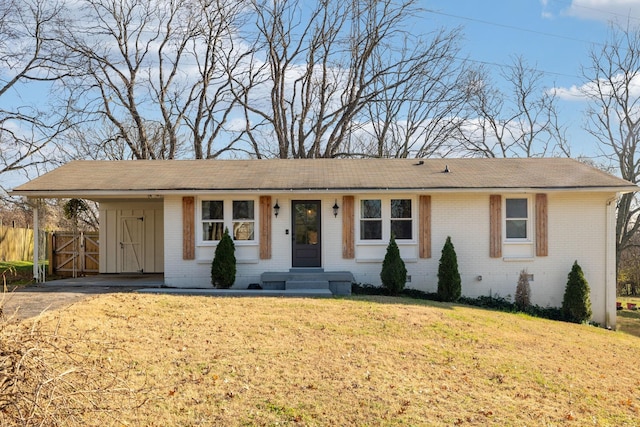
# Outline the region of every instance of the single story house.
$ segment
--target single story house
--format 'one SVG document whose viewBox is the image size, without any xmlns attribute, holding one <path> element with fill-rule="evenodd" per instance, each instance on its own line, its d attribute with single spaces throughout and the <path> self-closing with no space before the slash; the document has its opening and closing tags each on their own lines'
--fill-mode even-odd
<svg viewBox="0 0 640 427">
<path fill-rule="evenodd" d="M 86 198 L 100 203 L 100 273 L 163 273 L 167 287 L 210 288 L 210 266 L 217 243 L 227 227 L 235 242 L 237 265 L 236 288 L 244 288 L 255 283 L 274 288 L 301 280 L 288 275 L 309 272 L 331 283 L 331 291 L 340 294 L 350 293 L 350 282 L 380 285 L 380 270 L 390 237 L 393 233 L 408 271 L 406 287 L 435 292 L 440 252 L 447 236 L 451 236 L 457 253 L 463 294 L 472 297 L 487 295 L 513 296 L 520 272 L 525 269 L 530 276 L 532 303 L 544 306 L 561 306 L 568 274 L 575 259 L 580 263 L 590 284 L 594 321 L 615 327 L 616 270 L 615 230 L 616 200 L 621 193 L 637 191 L 636 185 L 566 157 L 525 159 L 357 159 L 74 161 L 14 189 L 12 194 L 32 198 Z"/>
</svg>

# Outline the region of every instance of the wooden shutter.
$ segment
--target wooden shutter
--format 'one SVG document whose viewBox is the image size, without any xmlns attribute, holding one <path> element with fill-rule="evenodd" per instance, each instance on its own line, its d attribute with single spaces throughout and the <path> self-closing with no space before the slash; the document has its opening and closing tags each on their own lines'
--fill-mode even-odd
<svg viewBox="0 0 640 427">
<path fill-rule="evenodd" d="M 343 247 L 342 253 L 344 259 L 351 259 L 355 258 L 355 234 L 354 201 L 354 196 L 343 196 L 342 205 L 342 243 Z"/>
<path fill-rule="evenodd" d="M 183 228 L 183 260 L 191 260 L 195 259 L 195 197 L 183 197 L 182 202 Z"/>
<path fill-rule="evenodd" d="M 548 223 L 547 200 L 547 194 L 536 194 L 535 208 L 536 212 L 535 227 L 536 249 L 536 256 L 548 256 Z"/>
<path fill-rule="evenodd" d="M 502 199 L 501 195 L 490 195 L 490 257 L 494 258 L 498 258 L 502 256 L 502 212 L 501 203 Z"/>
<path fill-rule="evenodd" d="M 259 219 L 260 217 L 260 230 L 259 234 L 260 242 L 260 246 L 259 253 L 260 259 L 271 259 L 272 255 L 272 240 L 271 223 L 272 219 L 271 212 L 271 203 L 272 199 L 271 196 L 260 196 L 259 202 L 260 208 Z"/>
<path fill-rule="evenodd" d="M 431 258 L 431 196 L 427 195 L 421 195 L 419 198 L 419 258 Z"/>
</svg>

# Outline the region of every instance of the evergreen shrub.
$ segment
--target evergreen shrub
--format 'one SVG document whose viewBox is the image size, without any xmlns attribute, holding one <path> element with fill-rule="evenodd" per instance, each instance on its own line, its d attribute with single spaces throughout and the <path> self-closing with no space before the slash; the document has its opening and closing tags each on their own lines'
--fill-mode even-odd
<svg viewBox="0 0 640 427">
<path fill-rule="evenodd" d="M 228 289 L 235 283 L 236 269 L 235 246 L 229 234 L 228 228 L 225 228 L 224 233 L 216 248 L 214 258 L 211 267 L 211 281 L 215 288 Z"/>
<path fill-rule="evenodd" d="M 576 323 L 583 323 L 590 320 L 592 313 L 590 298 L 590 288 L 582 270 L 576 259 L 569 274 L 562 305 L 562 309 L 565 320 Z"/>
<path fill-rule="evenodd" d="M 451 241 L 450 235 L 448 236 L 442 250 L 438 272 L 438 285 L 437 292 L 441 300 L 447 302 L 455 302 L 461 297 L 461 280 L 458 268 L 457 257 L 454 246 Z"/>
<path fill-rule="evenodd" d="M 392 235 L 388 245 L 385 257 L 382 265 L 382 269 L 380 275 L 383 287 L 388 291 L 390 295 L 397 295 L 401 293 L 404 288 L 406 282 L 407 270 L 405 264 L 400 255 L 399 249 L 396 243 L 393 235 Z"/>
</svg>

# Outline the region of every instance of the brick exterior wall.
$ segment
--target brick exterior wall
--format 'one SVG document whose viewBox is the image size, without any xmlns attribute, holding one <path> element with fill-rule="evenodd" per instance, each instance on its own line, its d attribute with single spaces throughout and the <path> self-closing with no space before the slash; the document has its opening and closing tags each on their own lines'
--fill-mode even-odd
<svg viewBox="0 0 640 427">
<path fill-rule="evenodd" d="M 384 240 L 379 243 L 364 242 L 359 239 L 359 207 L 361 198 L 381 198 L 384 206 L 392 198 L 412 198 L 414 241 L 397 241 L 412 281 L 406 287 L 432 292 L 437 289 L 437 270 L 442 247 L 447 236 L 451 237 L 457 253 L 462 282 L 462 294 L 473 297 L 492 294 L 505 297 L 514 295 L 519 273 L 524 269 L 534 276 L 531 285 L 532 302 L 542 306 L 560 306 L 569 271 L 575 259 L 580 263 L 591 286 L 594 320 L 605 324 L 607 307 L 615 312 L 615 263 L 611 261 L 612 235 L 611 221 L 612 209 L 607 202 L 614 194 L 579 192 L 548 192 L 548 256 L 535 257 L 535 206 L 535 194 L 507 193 L 503 197 L 529 197 L 530 242 L 518 245 L 503 244 L 502 258 L 490 258 L 490 237 L 489 196 L 496 193 L 423 193 L 431 196 L 431 234 L 432 257 L 420 260 L 418 242 L 419 194 L 365 195 L 355 194 L 355 259 L 342 259 L 342 209 L 334 218 L 332 207 L 336 200 L 341 204 L 343 194 L 310 195 L 271 194 L 273 202 L 278 201 L 280 211 L 278 217 L 272 217 L 272 258 L 267 260 L 259 260 L 259 235 L 258 194 L 254 197 L 244 194 L 211 197 L 229 203 L 233 200 L 254 198 L 256 208 L 255 243 L 236 242 L 237 274 L 235 287 L 240 288 L 260 281 L 260 274 L 267 271 L 288 271 L 291 266 L 291 200 L 321 200 L 322 230 L 322 267 L 327 271 L 351 271 L 358 283 L 380 285 L 379 273 L 388 241 Z M 200 206 L 203 196 L 196 197 L 196 260 L 183 260 L 182 211 L 182 196 L 164 197 L 164 272 L 166 285 L 178 287 L 210 287 L 210 264 L 216 246 L 201 240 Z"/>
</svg>

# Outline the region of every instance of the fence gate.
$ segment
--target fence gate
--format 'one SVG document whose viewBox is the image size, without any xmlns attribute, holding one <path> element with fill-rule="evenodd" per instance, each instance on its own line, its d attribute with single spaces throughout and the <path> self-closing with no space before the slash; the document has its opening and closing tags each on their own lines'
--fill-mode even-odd
<svg viewBox="0 0 640 427">
<path fill-rule="evenodd" d="M 49 274 L 74 277 L 96 274 L 99 274 L 99 249 L 98 232 L 79 232 L 75 234 L 71 232 L 56 232 L 51 234 L 51 241 L 49 247 L 51 252 L 49 258 Z"/>
</svg>

